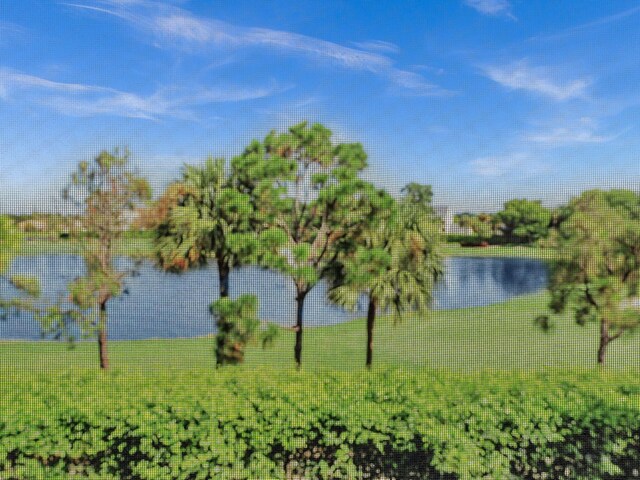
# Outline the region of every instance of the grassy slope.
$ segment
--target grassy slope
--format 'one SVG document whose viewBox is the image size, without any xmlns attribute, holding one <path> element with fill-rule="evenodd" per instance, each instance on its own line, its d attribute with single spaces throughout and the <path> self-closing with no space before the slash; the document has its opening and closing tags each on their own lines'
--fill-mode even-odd
<svg viewBox="0 0 640 480">
<path fill-rule="evenodd" d="M 493 245 L 486 247 L 463 247 L 455 243 L 446 243 L 443 247 L 443 253 L 447 256 L 470 256 L 493 257 L 515 257 L 532 258 L 544 260 L 552 260 L 555 255 L 555 250 L 548 248 L 542 248 L 534 246 L 518 245 L 508 245 L 504 246 L 498 245 Z"/>
<path fill-rule="evenodd" d="M 390 319 L 380 318 L 375 331 L 374 365 L 378 367 L 428 368 L 470 372 L 489 369 L 516 370 L 555 368 L 594 368 L 597 345 L 597 325 L 582 327 L 574 325 L 569 318 L 559 318 L 552 333 L 543 333 L 533 323 L 533 318 L 545 310 L 547 294 L 537 294 L 486 307 L 433 312 L 426 318 L 410 318 L 395 326 Z M 111 363 L 117 368 L 150 370 L 170 368 L 187 369 L 214 366 L 212 338 L 110 342 Z M 303 356 L 303 365 L 306 370 L 331 369 L 350 371 L 363 369 L 365 340 L 364 319 L 334 326 L 305 329 Z M 97 347 L 94 342 L 79 343 L 72 351 L 63 344 L 49 342 L 6 342 L 0 342 L 0 364 L 38 370 L 68 368 L 97 368 Z M 272 349 L 264 351 L 257 347 L 249 348 L 246 366 L 265 366 L 279 370 L 293 369 L 293 332 L 284 329 Z M 620 338 L 609 347 L 608 364 L 611 369 L 640 368 L 640 335 Z"/>
<path fill-rule="evenodd" d="M 533 324 L 533 318 L 546 311 L 547 295 L 541 293 L 486 307 L 433 312 L 425 318 L 408 318 L 396 326 L 391 319 L 379 317 L 375 331 L 374 365 L 443 369 L 461 371 L 476 371 L 486 369 L 538 369 L 548 367 L 594 367 L 597 344 L 597 326 L 578 327 L 567 317 L 557 319 L 552 333 L 544 333 Z M 110 352 L 114 367 L 150 369 L 161 367 L 192 368 L 213 366 L 213 339 L 200 338 L 119 342 L 110 342 Z M 345 370 L 360 369 L 364 363 L 365 329 L 364 319 L 338 325 L 305 329 L 303 363 L 305 369 L 329 369 Z M 44 368 L 58 369 L 61 365 L 93 368 L 97 363 L 97 348 L 93 342 L 82 342 L 70 351 L 66 345 L 52 342 L 9 342 L 0 340 L 0 364 L 40 370 Z M 273 348 L 265 352 L 257 347 L 249 348 L 246 362 L 248 366 L 263 365 L 280 369 L 290 369 L 293 365 L 293 332 L 283 329 Z M 494 246 L 487 248 L 466 248 L 448 243 L 445 247 L 445 255 L 498 256 L 516 256 L 545 259 L 553 258 L 553 250 L 522 246 Z M 619 339 L 609 347 L 608 364 L 611 368 L 640 367 L 640 335 L 631 335 Z M 22 254 L 65 253 L 79 253 L 79 245 L 72 240 L 49 241 L 40 239 L 25 243 Z M 120 254 L 143 255 L 151 252 L 151 242 L 146 239 L 129 239 L 121 241 Z"/>
<path fill-rule="evenodd" d="M 547 249 L 531 246 L 491 246 L 482 248 L 478 247 L 462 247 L 458 244 L 446 242 L 443 246 L 443 254 L 447 256 L 518 257 L 546 259 L 553 259 L 555 252 L 551 249 Z M 42 237 L 29 240 L 23 242 L 20 254 L 25 255 L 54 254 L 77 254 L 81 252 L 81 246 L 77 240 L 70 239 L 64 240 L 52 240 Z M 154 253 L 152 239 L 140 237 L 120 240 L 118 244 L 118 253 L 124 255 L 143 255 L 150 256 Z"/>
<path fill-rule="evenodd" d="M 70 239 L 62 240 L 51 240 L 44 238 L 36 238 L 22 242 L 20 255 L 66 254 L 80 254 L 82 251 L 82 246 L 79 240 Z M 145 238 L 130 238 L 118 240 L 116 250 L 118 255 L 141 256 L 151 256 L 153 253 L 153 244 L 151 239 Z"/>
</svg>

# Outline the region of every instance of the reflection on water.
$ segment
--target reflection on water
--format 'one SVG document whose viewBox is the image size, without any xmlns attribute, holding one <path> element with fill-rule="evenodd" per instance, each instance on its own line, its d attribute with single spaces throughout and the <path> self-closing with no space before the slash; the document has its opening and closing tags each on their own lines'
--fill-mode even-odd
<svg viewBox="0 0 640 480">
<path fill-rule="evenodd" d="M 214 267 L 192 271 L 178 276 L 157 271 L 150 263 L 143 263 L 138 270 L 139 275 L 127 279 L 128 294 L 109 302 L 108 334 L 110 339 L 131 339 L 189 337 L 207 335 L 215 332 L 214 323 L 207 307 L 215 300 L 218 289 L 217 273 Z M 514 296 L 537 291 L 546 286 L 547 272 L 545 264 L 537 260 L 509 258 L 480 258 L 458 257 L 446 259 L 444 277 L 434 290 L 434 309 L 450 309 L 485 305 L 502 301 Z M 261 319 L 276 322 L 282 325 L 293 325 L 295 317 L 295 289 L 290 279 L 279 274 L 254 267 L 244 267 L 231 274 L 232 297 L 244 293 L 255 294 L 259 300 L 259 315 Z M 85 272 L 81 257 L 66 255 L 41 255 L 16 258 L 9 274 L 37 275 L 40 279 L 44 297 L 53 299 L 66 297 L 66 283 Z M 363 316 L 366 309 L 365 298 L 358 313 L 347 312 L 325 301 L 326 285 L 322 282 L 312 290 L 305 300 L 305 326 L 315 326 L 333 324 Z M 27 313 L 0 323 L 0 339 L 40 339 L 38 324 Z M 16 293 L 6 280 L 0 279 L 0 294 L 4 296 Z M 132 261 L 123 258 L 119 260 L 121 267 L 132 267 Z"/>
</svg>

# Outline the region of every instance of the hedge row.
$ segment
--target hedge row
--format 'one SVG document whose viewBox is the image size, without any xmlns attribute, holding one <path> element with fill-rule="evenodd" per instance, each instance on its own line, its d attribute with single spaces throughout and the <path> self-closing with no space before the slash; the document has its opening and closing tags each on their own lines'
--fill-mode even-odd
<svg viewBox="0 0 640 480">
<path fill-rule="evenodd" d="M 522 242 L 518 242 L 511 238 L 500 235 L 493 235 L 489 237 L 484 237 L 477 235 L 449 234 L 445 236 L 448 243 L 458 243 L 462 246 L 480 246 L 484 244 L 489 245 L 522 245 Z"/>
<path fill-rule="evenodd" d="M 124 372 L 0 373 L 0 479 L 208 479 L 326 478 L 531 479 L 625 479 L 638 477 L 640 466 L 640 381 L 637 374 L 574 373 L 457 375 L 452 373 L 385 371 L 353 374 L 256 371 L 244 367 L 200 372 L 162 372 L 151 375 Z"/>
</svg>

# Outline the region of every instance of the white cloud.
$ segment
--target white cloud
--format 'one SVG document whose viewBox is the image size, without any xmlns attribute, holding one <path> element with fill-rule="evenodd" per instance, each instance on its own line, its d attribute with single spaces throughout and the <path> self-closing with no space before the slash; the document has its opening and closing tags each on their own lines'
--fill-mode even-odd
<svg viewBox="0 0 640 480">
<path fill-rule="evenodd" d="M 24 33 L 24 29 L 20 26 L 16 24 L 9 22 L 0 20 L 0 41 L 2 36 L 9 34 L 19 34 Z"/>
<path fill-rule="evenodd" d="M 180 15 L 171 15 L 167 16 L 160 16 L 155 19 L 155 29 L 164 35 L 181 38 L 185 40 L 205 43 L 211 40 L 219 41 L 223 41 L 225 37 L 224 34 L 216 36 L 212 26 L 202 21 L 190 16 Z"/>
<path fill-rule="evenodd" d="M 384 41 L 380 40 L 368 40 L 370 41 L 356 42 L 352 42 L 352 44 L 360 49 L 372 51 L 377 51 L 387 53 L 397 53 L 401 50 L 397 45 L 391 42 Z"/>
<path fill-rule="evenodd" d="M 526 175 L 548 171 L 548 166 L 542 162 L 534 160 L 529 154 L 520 152 L 506 155 L 481 157 L 471 161 L 469 164 L 473 174 L 485 177 L 502 177 L 509 174 Z"/>
<path fill-rule="evenodd" d="M 196 52 L 205 52 L 204 47 L 208 46 L 222 48 L 241 48 L 254 47 L 268 49 L 276 53 L 300 54 L 332 62 L 344 68 L 369 72 L 386 78 L 405 93 L 421 96 L 440 96 L 452 93 L 440 87 L 430 83 L 420 75 L 397 68 L 389 57 L 363 49 L 384 50 L 388 53 L 397 46 L 391 43 L 379 41 L 365 42 L 360 48 L 352 48 L 332 42 L 292 32 L 262 28 L 237 26 L 215 19 L 198 17 L 185 10 L 164 4 L 143 5 L 143 8 L 129 8 L 113 1 L 106 3 L 111 5 L 111 9 L 82 4 L 67 4 L 68 6 L 99 11 L 125 19 L 140 29 L 154 35 L 158 40 L 163 41 L 172 48 L 188 46 Z"/>
<path fill-rule="evenodd" d="M 535 142 L 550 145 L 561 145 L 577 143 L 604 143 L 610 141 L 616 137 L 599 135 L 588 129 L 580 129 L 556 128 L 549 132 L 535 134 L 527 136 L 526 139 Z"/>
<path fill-rule="evenodd" d="M 640 13 L 640 5 L 617 13 L 606 16 L 563 30 L 557 33 L 545 35 L 538 35 L 530 38 L 529 40 L 555 40 L 563 38 L 597 27 L 610 24 Z"/>
<path fill-rule="evenodd" d="M 465 0 L 464 3 L 484 15 L 495 16 L 506 16 L 514 20 L 517 18 L 511 13 L 511 3 L 507 0 Z"/>
<path fill-rule="evenodd" d="M 428 65 L 420 64 L 410 65 L 412 69 L 424 71 L 429 73 L 434 74 L 439 76 L 444 74 L 445 72 L 444 68 L 438 67 L 433 67 Z"/>
<path fill-rule="evenodd" d="M 131 118 L 152 119 L 167 116 L 193 118 L 192 108 L 211 103 L 245 101 L 269 96 L 282 91 L 287 88 L 273 84 L 256 88 L 229 86 L 200 89 L 188 93 L 167 89 L 160 89 L 146 96 L 105 87 L 72 83 L 57 82 L 0 67 L 0 99 L 7 100 L 11 97 L 11 92 L 18 89 L 25 90 L 28 95 L 21 95 L 20 98 L 48 106 L 63 114 L 77 116 L 111 115 Z"/>
<path fill-rule="evenodd" d="M 109 88 L 72 83 L 65 83 L 52 81 L 38 77 L 18 72 L 5 68 L 0 67 L 0 88 L 7 92 L 13 89 L 17 89 L 40 88 L 44 89 L 71 93 L 90 92 L 108 92 L 112 93 L 116 91 Z"/>
<path fill-rule="evenodd" d="M 602 135 L 597 133 L 598 127 L 597 123 L 592 117 L 582 117 L 574 125 L 568 126 L 558 126 L 547 131 L 534 133 L 527 135 L 524 140 L 527 140 L 549 146 L 558 146 L 583 143 L 592 144 L 606 143 L 618 137 L 621 133 L 614 135 Z"/>
<path fill-rule="evenodd" d="M 520 61 L 508 65 L 489 67 L 484 68 L 484 72 L 487 77 L 503 86 L 512 90 L 522 90 L 531 92 L 561 101 L 577 98 L 584 98 L 586 95 L 586 91 L 591 82 L 585 79 L 580 79 L 562 82 L 554 79 L 551 70 L 545 67 L 530 67 L 526 61 Z"/>
<path fill-rule="evenodd" d="M 403 89 L 399 92 L 407 95 L 420 96 L 442 96 L 451 95 L 454 93 L 444 91 L 437 86 L 427 81 L 419 74 L 412 72 L 400 70 L 395 70 L 390 75 L 394 85 Z"/>
</svg>

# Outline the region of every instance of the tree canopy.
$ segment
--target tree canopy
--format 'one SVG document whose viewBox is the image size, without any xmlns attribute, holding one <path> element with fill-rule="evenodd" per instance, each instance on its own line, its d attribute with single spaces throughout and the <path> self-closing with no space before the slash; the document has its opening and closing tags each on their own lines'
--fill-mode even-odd
<svg viewBox="0 0 640 480">
<path fill-rule="evenodd" d="M 637 207 L 640 203 L 640 196 L 634 192 L 615 190 L 609 191 L 589 190 L 568 203 L 572 213 L 559 227 L 559 258 L 553 268 L 549 288 L 552 294 L 551 309 L 558 313 L 570 307 L 579 325 L 592 321 L 600 324 L 600 334 L 597 360 L 600 364 L 604 363 L 608 344 L 619 337 L 626 331 L 637 327 L 640 323 L 640 306 L 637 301 L 640 296 L 640 216 Z"/>
<path fill-rule="evenodd" d="M 301 365 L 304 301 L 307 295 L 327 272 L 346 243 L 351 241 L 351 233 L 360 225 L 364 218 L 384 208 L 384 198 L 372 185 L 360 179 L 359 174 L 367 165 L 367 155 L 359 143 L 333 143 L 331 131 L 319 124 L 309 125 L 305 121 L 290 128 L 285 132 L 272 131 L 263 142 L 266 165 L 283 174 L 273 179 L 267 191 L 279 193 L 269 201 L 268 223 L 274 227 L 268 234 L 275 239 L 271 253 L 265 259 L 266 265 L 281 271 L 292 278 L 296 291 L 296 313 L 294 357 L 297 365 Z"/>
<path fill-rule="evenodd" d="M 234 178 L 227 172 L 224 159 L 209 159 L 201 166 L 186 165 L 183 170 L 182 179 L 172 186 L 175 199 L 157 230 L 156 243 L 157 258 L 164 269 L 174 271 L 184 271 L 191 268 L 204 266 L 213 260 L 218 268 L 220 297 L 229 296 L 229 277 L 231 269 L 247 261 L 242 254 L 244 243 L 253 241 L 252 224 L 254 210 L 249 195 L 238 190 L 234 185 Z"/>
<path fill-rule="evenodd" d="M 515 199 L 509 201 L 504 204 L 504 209 L 495 215 L 496 219 L 502 223 L 501 230 L 505 236 L 515 242 L 526 243 L 530 243 L 547 236 L 552 219 L 552 214 L 550 210 L 542 206 L 540 200 Z"/>
<path fill-rule="evenodd" d="M 102 151 L 91 161 L 81 161 L 71 176 L 71 184 L 63 191 L 63 196 L 73 202 L 81 211 L 82 227 L 91 240 L 83 242 L 83 253 L 87 273 L 73 281 L 69 286 L 70 297 L 80 311 L 63 310 L 53 307 L 45 317 L 49 329 L 62 329 L 68 327 L 68 320 L 74 320 L 88 334 L 97 333 L 100 365 L 104 369 L 110 368 L 107 347 L 107 304 L 109 300 L 121 294 L 123 290 L 123 282 L 129 271 L 119 269 L 114 262 L 114 254 L 116 243 L 126 229 L 130 220 L 130 214 L 143 202 L 151 199 L 151 190 L 149 184 L 131 168 L 129 151 L 116 149 L 112 152 Z"/>
<path fill-rule="evenodd" d="M 397 320 L 405 312 L 423 313 L 430 308 L 433 287 L 442 270 L 438 249 L 440 241 L 440 220 L 436 218 L 430 204 L 430 196 L 415 195 L 415 192 L 430 192 L 430 187 L 411 184 L 403 190 L 405 197 L 398 202 L 390 202 L 384 211 L 362 223 L 354 236 L 353 248 L 343 250 L 338 258 L 330 279 L 333 284 L 328 297 L 337 304 L 352 309 L 358 304 L 361 296 L 365 295 L 368 299 L 366 365 L 371 367 L 373 354 L 373 332 L 377 312 L 392 313 Z"/>
</svg>

